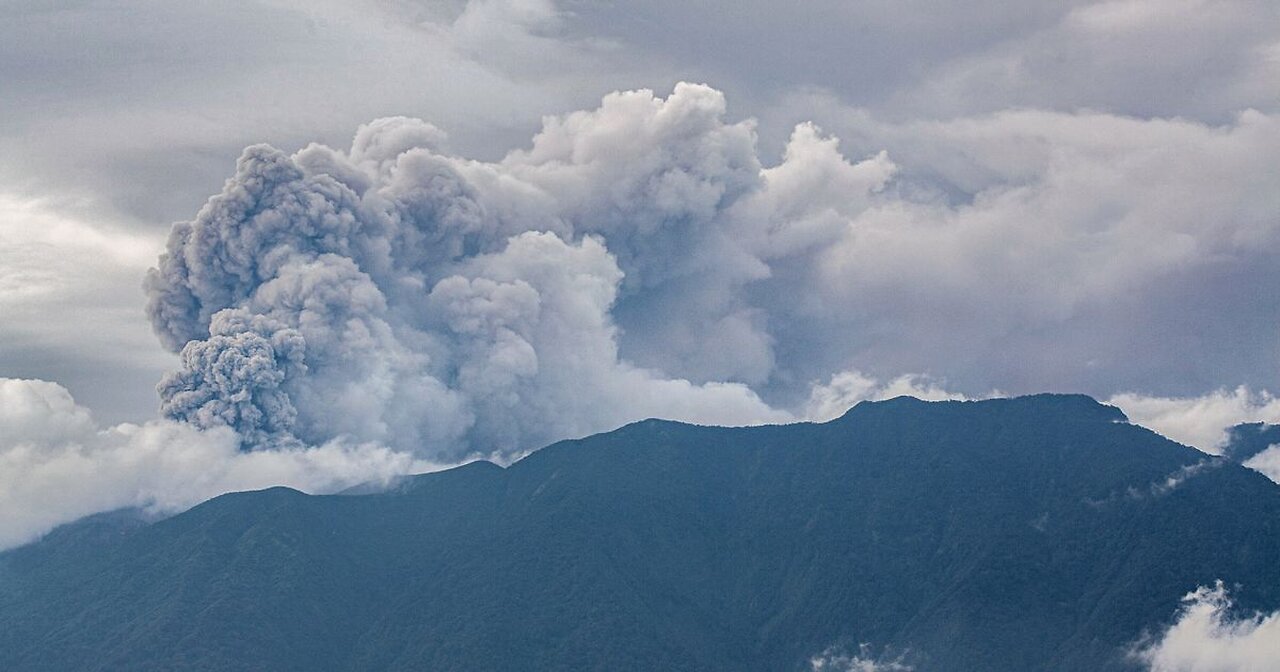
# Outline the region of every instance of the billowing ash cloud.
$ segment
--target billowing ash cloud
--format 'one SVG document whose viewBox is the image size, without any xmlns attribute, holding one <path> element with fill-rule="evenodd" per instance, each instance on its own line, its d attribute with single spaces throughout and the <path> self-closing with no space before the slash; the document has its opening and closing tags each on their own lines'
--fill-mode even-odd
<svg viewBox="0 0 1280 672">
<path fill-rule="evenodd" d="M 424 121 L 391 117 L 360 127 L 349 150 L 313 144 L 290 156 L 264 145 L 248 148 L 226 186 L 191 220 L 174 226 L 166 254 L 147 280 L 152 326 L 183 364 L 160 384 L 165 416 L 204 427 L 233 426 L 249 447 L 319 444 L 342 436 L 449 460 L 470 454 L 512 453 L 652 415 L 727 425 L 829 416 L 851 401 L 897 391 L 941 398 L 945 392 L 903 371 L 946 377 L 966 396 L 1068 389 L 1106 395 L 1123 388 L 1179 393 L 1192 382 L 1227 376 L 1249 383 L 1266 353 L 1226 344 L 1207 353 L 1196 335 L 1209 324 L 1232 343 L 1258 342 L 1280 317 L 1221 302 L 1246 271 L 1267 278 L 1266 251 L 1280 245 L 1271 167 L 1280 152 L 1275 118 L 1252 110 L 1221 129 L 1194 122 L 1028 111 L 925 125 L 879 123 L 865 116 L 836 121 L 864 145 L 862 161 L 848 160 L 836 140 L 807 122 L 796 127 L 778 165 L 761 164 L 752 121 L 729 121 L 723 95 L 707 86 L 680 84 L 665 100 L 646 90 L 610 94 L 597 109 L 548 118 L 530 146 L 489 163 L 452 155 L 443 132 Z M 894 381 L 877 392 L 839 370 Z"/>
<path fill-rule="evenodd" d="M 1160 637 L 1137 650 L 1133 655 L 1152 672 L 1257 672 L 1274 669 L 1280 658 L 1280 613 L 1248 615 L 1233 613 L 1233 603 L 1219 580 L 1214 587 L 1201 587 L 1184 597 L 1184 607 L 1176 622 L 1163 632 Z"/>
<path fill-rule="evenodd" d="M 710 88 L 681 84 L 667 101 L 644 92 L 611 95 L 598 110 L 550 120 L 531 148 L 495 164 L 476 163 L 442 153 L 443 133 L 426 123 L 399 117 L 362 126 L 348 152 L 312 145 L 291 157 L 265 146 L 247 148 L 227 186 L 190 222 L 175 226 L 160 265 L 148 276 L 149 314 L 163 344 L 181 354 L 183 366 L 160 383 L 164 416 L 203 427 L 232 426 L 249 446 L 315 444 L 345 436 L 444 458 L 533 448 L 552 440 L 596 431 L 648 415 L 733 424 L 788 420 L 740 382 L 697 380 L 631 364 L 621 358 L 615 308 L 671 292 L 693 305 L 676 323 L 648 328 L 660 340 L 672 329 L 693 330 L 700 350 L 747 344 L 747 351 L 715 352 L 716 360 L 756 368 L 755 378 L 769 375 L 768 336 L 734 291 L 769 270 L 731 231 L 725 213 L 744 198 L 759 197 L 763 180 L 750 123 L 726 124 L 723 97 Z"/>
</svg>

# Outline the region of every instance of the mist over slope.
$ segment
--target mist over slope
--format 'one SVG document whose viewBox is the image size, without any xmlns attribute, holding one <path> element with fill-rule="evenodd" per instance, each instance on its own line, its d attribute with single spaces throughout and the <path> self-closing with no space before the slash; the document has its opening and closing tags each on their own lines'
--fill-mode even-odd
<svg viewBox="0 0 1280 672">
<path fill-rule="evenodd" d="M 1179 616 L 1183 596 L 1223 579 L 1243 612 L 1280 609 L 1280 488 L 1259 474 L 1126 423 L 1121 412 L 1082 396 L 1039 396 L 1005 400 L 929 403 L 907 398 L 860 405 L 832 423 L 715 429 L 656 420 L 542 449 L 506 469 L 484 462 L 416 478 L 383 495 L 310 496 L 284 489 L 227 495 L 150 526 L 91 520 L 58 530 L 40 543 L 0 555 L 0 666 L 17 669 L 413 669 L 569 669 L 806 670 L 816 655 L 851 661 L 863 642 L 918 670 L 1142 669 L 1143 635 L 1158 635 Z"/>
</svg>

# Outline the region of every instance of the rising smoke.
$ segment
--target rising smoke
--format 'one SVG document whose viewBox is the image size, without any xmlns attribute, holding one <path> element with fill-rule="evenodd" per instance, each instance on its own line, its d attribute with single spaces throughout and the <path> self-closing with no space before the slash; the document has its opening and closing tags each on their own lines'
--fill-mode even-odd
<svg viewBox="0 0 1280 672">
<path fill-rule="evenodd" d="M 666 101 L 644 91 L 611 95 L 598 110 L 549 121 L 531 148 L 490 165 L 445 154 L 443 133 L 426 123 L 400 117 L 362 126 L 348 152 L 312 145 L 292 156 L 263 145 L 246 149 L 232 178 L 192 221 L 175 226 L 159 266 L 148 275 L 149 315 L 162 343 L 181 354 L 182 367 L 160 383 L 163 414 L 200 427 L 232 426 L 249 448 L 321 443 L 341 437 L 378 443 L 441 459 L 535 448 L 555 439 L 598 431 L 638 417 L 656 415 L 696 421 L 738 424 L 792 419 L 763 402 L 741 379 L 763 380 L 771 370 L 769 338 L 755 309 L 739 298 L 741 286 L 770 273 L 757 239 L 788 234 L 772 231 L 766 218 L 749 231 L 727 214 L 745 199 L 768 198 L 750 123 L 726 124 L 724 97 L 706 86 L 680 85 Z M 698 335 L 679 356 L 718 351 L 699 379 L 631 364 L 620 357 L 616 309 L 668 295 L 684 314 L 651 316 L 660 323 L 638 329 L 655 349 L 675 330 Z"/>
<path fill-rule="evenodd" d="M 444 132 L 423 121 L 392 117 L 361 126 L 348 150 L 312 144 L 291 156 L 265 145 L 247 148 L 226 186 L 190 221 L 174 226 L 166 253 L 147 279 L 150 319 L 164 346 L 181 354 L 182 366 L 160 384 L 164 416 L 203 427 L 236 428 L 246 448 L 319 444 L 336 439 L 378 443 L 443 461 L 474 454 L 512 454 L 650 415 L 729 425 L 838 414 L 858 370 L 886 380 L 908 372 L 946 371 L 971 396 L 1013 383 L 1012 392 L 1160 384 L 1238 370 L 1231 346 L 1205 351 L 1186 338 L 1162 338 L 1136 355 L 1128 344 L 1152 331 L 1199 333 L 1200 323 L 1183 319 L 1189 286 L 1235 285 L 1263 250 L 1280 243 L 1265 206 L 1277 197 L 1257 175 L 1277 146 L 1274 118 L 1251 111 L 1223 130 L 1187 122 L 1030 112 L 918 128 L 858 127 L 908 156 L 905 170 L 880 151 L 853 163 L 813 124 L 797 126 L 777 166 L 761 164 L 752 121 L 728 122 L 723 94 L 703 85 L 680 84 L 666 100 L 646 90 L 611 94 L 595 109 L 547 119 L 529 147 L 488 163 L 451 154 Z M 919 180 L 928 165 L 942 182 L 974 193 L 954 204 Z M 966 159 L 957 167 L 921 150 L 913 138 Z M 1224 325 L 1249 316 L 1214 302 Z"/>
</svg>

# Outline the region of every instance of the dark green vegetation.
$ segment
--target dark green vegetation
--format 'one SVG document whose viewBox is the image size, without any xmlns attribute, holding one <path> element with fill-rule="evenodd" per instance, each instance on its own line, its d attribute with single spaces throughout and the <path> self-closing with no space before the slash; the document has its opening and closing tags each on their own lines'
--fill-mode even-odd
<svg viewBox="0 0 1280 672">
<path fill-rule="evenodd" d="M 800 670 L 811 656 L 833 645 L 906 651 L 918 670 L 1124 670 L 1126 646 L 1172 620 L 1183 593 L 1222 577 L 1247 609 L 1280 607 L 1280 487 L 1232 462 L 1212 459 L 1125 422 L 1119 411 L 1079 396 L 1045 396 L 1007 400 L 930 403 L 905 398 L 861 405 L 833 423 L 728 430 L 649 420 L 606 434 L 550 445 L 506 470 L 484 462 L 408 480 L 385 495 L 309 496 L 285 488 L 223 496 L 167 520 L 145 525 L 118 514 L 63 527 L 37 544 L 0 555 L 0 670 Z M 1171 489 L 1168 477 L 1191 474 Z"/>
<path fill-rule="evenodd" d="M 1262 423 L 1248 423 L 1235 426 L 1229 430 L 1228 438 L 1223 454 L 1231 460 L 1242 463 L 1264 451 L 1272 445 L 1280 444 L 1280 425 L 1269 425 Z"/>
</svg>

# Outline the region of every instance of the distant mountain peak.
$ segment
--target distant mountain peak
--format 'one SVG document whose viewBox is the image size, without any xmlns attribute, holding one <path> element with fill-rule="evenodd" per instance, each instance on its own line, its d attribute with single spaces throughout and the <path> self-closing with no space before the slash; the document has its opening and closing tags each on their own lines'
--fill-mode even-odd
<svg viewBox="0 0 1280 672">
<path fill-rule="evenodd" d="M 885 400 L 861 401 L 844 414 L 843 418 L 855 418 L 863 414 L 889 411 L 926 412 L 931 408 L 940 411 L 944 409 L 960 409 L 966 412 L 984 413 L 988 412 L 1039 413 L 1060 415 L 1083 421 L 1128 422 L 1128 418 L 1121 409 L 1101 402 L 1087 395 L 1068 393 L 1039 393 L 1015 397 L 974 400 L 958 400 L 928 401 L 906 395 Z"/>
<path fill-rule="evenodd" d="M 1081 670 L 1132 672 L 1132 644 L 1179 612 L 1186 592 L 1220 579 L 1242 587 L 1232 595 L 1242 609 L 1273 611 L 1280 603 L 1280 491 L 1259 474 L 1126 423 L 1119 410 L 1082 395 L 1035 395 L 1010 399 L 930 402 L 904 397 L 860 404 L 836 422 L 717 429 L 655 419 L 546 447 L 505 468 L 484 461 L 406 479 L 389 490 L 357 496 L 310 496 L 283 488 L 225 495 L 154 525 L 106 517 L 0 555 L 0 669 L 275 670 L 421 669 L 502 671 L 591 669 L 750 672 L 810 669 L 813 656 L 847 643 L 874 642 L 884 652 L 910 652 L 922 672 Z M 1241 437 L 1267 442 L 1269 427 L 1240 428 Z"/>
</svg>

